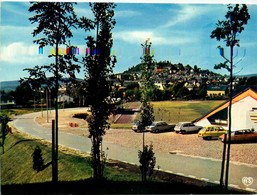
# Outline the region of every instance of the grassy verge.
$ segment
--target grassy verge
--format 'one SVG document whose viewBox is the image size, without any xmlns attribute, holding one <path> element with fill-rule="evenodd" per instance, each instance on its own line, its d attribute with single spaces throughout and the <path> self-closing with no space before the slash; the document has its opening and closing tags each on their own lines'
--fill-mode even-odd
<svg viewBox="0 0 257 195">
<path fill-rule="evenodd" d="M 111 128 L 114 129 L 132 129 L 133 123 L 121 124 L 117 124 L 111 123 Z"/>
<path fill-rule="evenodd" d="M 32 108 L 13 108 L 9 109 L 2 109 L 1 112 L 6 113 L 10 115 L 16 115 L 27 114 L 35 112 L 37 112 L 41 111 L 41 108 L 34 108 L 36 109 Z M 43 110 L 46 110 L 44 107 Z"/>
<path fill-rule="evenodd" d="M 51 170 L 52 172 L 51 159 L 51 145 L 47 142 L 40 141 L 28 136 L 25 134 L 16 131 L 12 134 L 8 134 L 5 143 L 5 153 L 1 155 L 1 185 L 12 184 L 37 183 L 50 182 L 52 179 Z M 60 147 L 61 151 L 59 153 L 58 167 L 59 171 L 59 181 L 74 181 L 83 180 L 91 178 L 92 174 L 92 169 L 90 164 L 89 157 L 84 154 L 66 148 Z M 138 181 L 140 178 L 140 174 L 130 173 L 130 172 L 119 169 L 112 168 L 107 166 L 104 173 L 107 179 L 117 180 L 117 178 L 124 180 L 128 180 Z M 38 172 L 33 169 L 33 163 L 32 154 L 37 145 L 42 151 L 42 155 L 44 160 L 45 170 Z"/>
</svg>

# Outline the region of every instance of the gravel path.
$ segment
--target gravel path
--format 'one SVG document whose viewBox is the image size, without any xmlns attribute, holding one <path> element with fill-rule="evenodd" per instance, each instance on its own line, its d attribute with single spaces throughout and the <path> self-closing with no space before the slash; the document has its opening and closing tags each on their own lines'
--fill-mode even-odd
<svg viewBox="0 0 257 195">
<path fill-rule="evenodd" d="M 177 134 L 173 132 L 154 134 L 147 132 L 145 135 L 145 143 L 148 144 L 152 143 L 153 145 L 154 151 L 164 152 L 167 153 L 171 152 L 189 155 L 207 157 L 218 159 L 222 159 L 223 143 L 217 140 L 212 140 L 208 141 L 198 137 L 197 134 Z M 89 136 L 85 120 L 72 118 L 73 114 L 78 113 L 83 113 L 87 111 L 86 107 L 78 110 L 60 110 L 59 113 L 60 118 L 59 123 L 59 127 L 60 131 L 62 131 L 82 136 Z M 132 130 L 128 130 L 110 129 L 103 138 L 105 142 L 113 143 L 118 144 L 124 146 L 132 147 L 140 149 L 142 148 L 142 133 L 136 133 Z M 257 165 L 257 143 L 251 143 L 247 144 L 231 144 L 231 161 L 244 163 Z M 51 128 L 51 123 L 46 123 L 46 119 L 39 116 L 36 120 L 38 123 L 46 127 Z M 75 122 L 79 124 L 79 127 L 69 127 L 69 122 Z M 54 114 L 53 110 L 49 118 L 54 118 Z M 44 118 L 46 115 L 44 113 Z"/>
</svg>

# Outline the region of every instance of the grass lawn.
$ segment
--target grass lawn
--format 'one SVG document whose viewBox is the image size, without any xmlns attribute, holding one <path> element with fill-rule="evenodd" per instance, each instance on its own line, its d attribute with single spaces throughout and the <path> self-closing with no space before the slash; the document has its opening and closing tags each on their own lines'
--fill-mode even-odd
<svg viewBox="0 0 257 195">
<path fill-rule="evenodd" d="M 162 101 L 160 102 L 151 102 L 153 106 L 154 110 L 155 120 L 158 121 L 165 121 L 169 123 L 177 124 L 178 122 L 187 121 L 192 121 L 198 118 L 207 113 L 216 107 L 222 104 L 225 101 Z"/>
<path fill-rule="evenodd" d="M 188 121 L 192 121 L 200 117 L 225 102 L 223 100 L 219 100 L 217 101 L 162 101 L 150 102 L 153 106 L 154 110 L 155 121 L 166 121 L 167 123 L 176 124 L 179 122 Z M 134 123 L 128 124 L 115 124 L 111 123 L 111 128 L 116 129 L 131 129 L 133 124 Z M 130 107 L 128 106 L 132 103 L 125 103 L 127 104 L 123 107 Z M 139 119 L 139 113 L 135 119 Z"/>
<path fill-rule="evenodd" d="M 133 123 L 119 124 L 117 124 L 111 123 L 111 126 L 109 126 L 113 129 L 131 129 L 133 125 Z"/>
<path fill-rule="evenodd" d="M 8 113 L 10 115 L 16 114 L 15 115 L 27 114 L 35 112 L 37 112 L 41 111 L 41 108 L 34 108 L 36 109 L 32 108 L 13 108 L 9 109 L 2 109 L 1 112 Z M 43 110 L 46 110 L 44 107 Z"/>
<path fill-rule="evenodd" d="M 22 133 L 16 132 L 12 134 L 8 134 L 5 143 L 5 152 L 3 155 L 1 150 L 1 185 L 12 184 L 37 183 L 50 182 L 52 179 L 51 152 L 51 145 L 47 142 L 43 142 L 39 140 L 36 140 Z M 60 147 L 62 151 L 59 154 L 58 166 L 59 172 L 59 181 L 74 181 L 83 180 L 91 178 L 92 174 L 92 170 L 89 159 L 89 156 L 85 156 L 85 154 L 82 156 L 77 152 L 73 150 L 62 149 L 62 147 Z M 121 180 L 136 181 L 140 181 L 140 174 L 131 173 L 127 171 L 112 168 L 107 166 L 104 173 L 107 179 L 111 179 L 114 180 L 118 178 Z M 38 172 L 33 169 L 33 161 L 32 154 L 37 145 L 42 150 L 42 154 L 44 161 L 44 163 L 47 167 L 42 171 Z"/>
</svg>

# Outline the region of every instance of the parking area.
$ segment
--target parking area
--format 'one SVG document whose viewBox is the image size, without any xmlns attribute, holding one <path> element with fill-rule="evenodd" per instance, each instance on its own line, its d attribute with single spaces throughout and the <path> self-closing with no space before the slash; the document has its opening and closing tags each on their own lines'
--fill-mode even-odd
<svg viewBox="0 0 257 195">
<path fill-rule="evenodd" d="M 218 159 L 222 159 L 223 145 L 222 141 L 214 140 L 203 140 L 202 138 L 198 137 L 197 133 L 179 134 L 172 132 L 158 133 L 154 133 L 147 132 L 145 135 L 145 144 L 153 144 L 154 151 L 169 153 L 176 154 L 181 154 L 197 156 L 213 158 Z M 131 130 L 122 130 L 112 129 L 107 131 L 107 132 L 103 139 L 107 142 L 114 143 L 125 146 L 129 147 L 142 148 L 142 140 L 143 136 L 142 133 L 136 133 Z M 257 143 L 249 143 L 245 144 L 231 144 L 231 161 L 252 164 L 257 165 Z"/>
<path fill-rule="evenodd" d="M 216 140 L 204 140 L 195 133 L 178 134 L 174 132 L 152 133 L 149 132 L 145 133 L 145 143 L 149 145 L 149 144 L 153 144 L 154 151 L 169 153 L 173 153 L 170 155 L 181 154 L 221 159 L 223 150 L 223 142 Z M 142 148 L 142 133 L 137 133 L 130 129 L 109 129 L 106 133 L 102 139 L 106 142 L 118 144 L 123 146 L 132 147 L 140 149 Z M 60 116 L 59 121 L 59 130 L 62 131 L 82 136 L 88 137 L 89 133 L 85 125 L 85 121 L 81 119 L 72 118 L 73 114 L 79 112 L 75 108 L 70 110 L 60 110 L 59 113 Z M 249 143 L 245 144 L 231 144 L 231 161 L 244 163 L 257 165 L 257 143 Z M 47 123 L 45 118 L 46 114 L 44 114 L 44 118 L 37 117 L 36 121 L 40 124 L 46 127 L 51 128 L 51 122 Z M 70 122 L 78 123 L 79 127 L 74 128 L 69 126 Z M 54 118 L 54 111 L 49 116 L 49 121 Z M 86 107 L 85 109 L 78 109 L 82 113 L 87 111 Z"/>
</svg>

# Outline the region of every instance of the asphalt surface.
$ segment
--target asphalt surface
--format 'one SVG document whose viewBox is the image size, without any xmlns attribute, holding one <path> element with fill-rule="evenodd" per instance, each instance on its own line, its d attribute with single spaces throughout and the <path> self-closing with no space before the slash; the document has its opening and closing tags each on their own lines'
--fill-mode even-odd
<svg viewBox="0 0 257 195">
<path fill-rule="evenodd" d="M 214 183 L 219 183 L 221 160 L 178 154 L 174 154 L 155 152 L 156 162 L 156 166 L 160 166 L 160 170 L 179 175 L 197 179 Z M 257 165 L 253 165 L 230 162 L 229 179 L 229 186 L 242 189 L 248 190 L 252 192 L 257 192 Z M 19 130 L 34 136 L 51 142 L 52 139 L 51 134 L 51 129 L 46 128 L 36 123 L 35 118 L 42 113 L 41 112 L 17 116 L 16 116 L 13 122 L 14 126 Z M 141 148 L 130 148 L 114 144 L 103 142 L 103 150 L 105 150 L 108 158 L 138 165 L 138 150 Z M 60 145 L 79 150 L 83 152 L 90 153 L 91 151 L 91 140 L 88 138 L 74 135 L 62 132 L 59 132 L 59 137 L 58 141 Z"/>
</svg>

